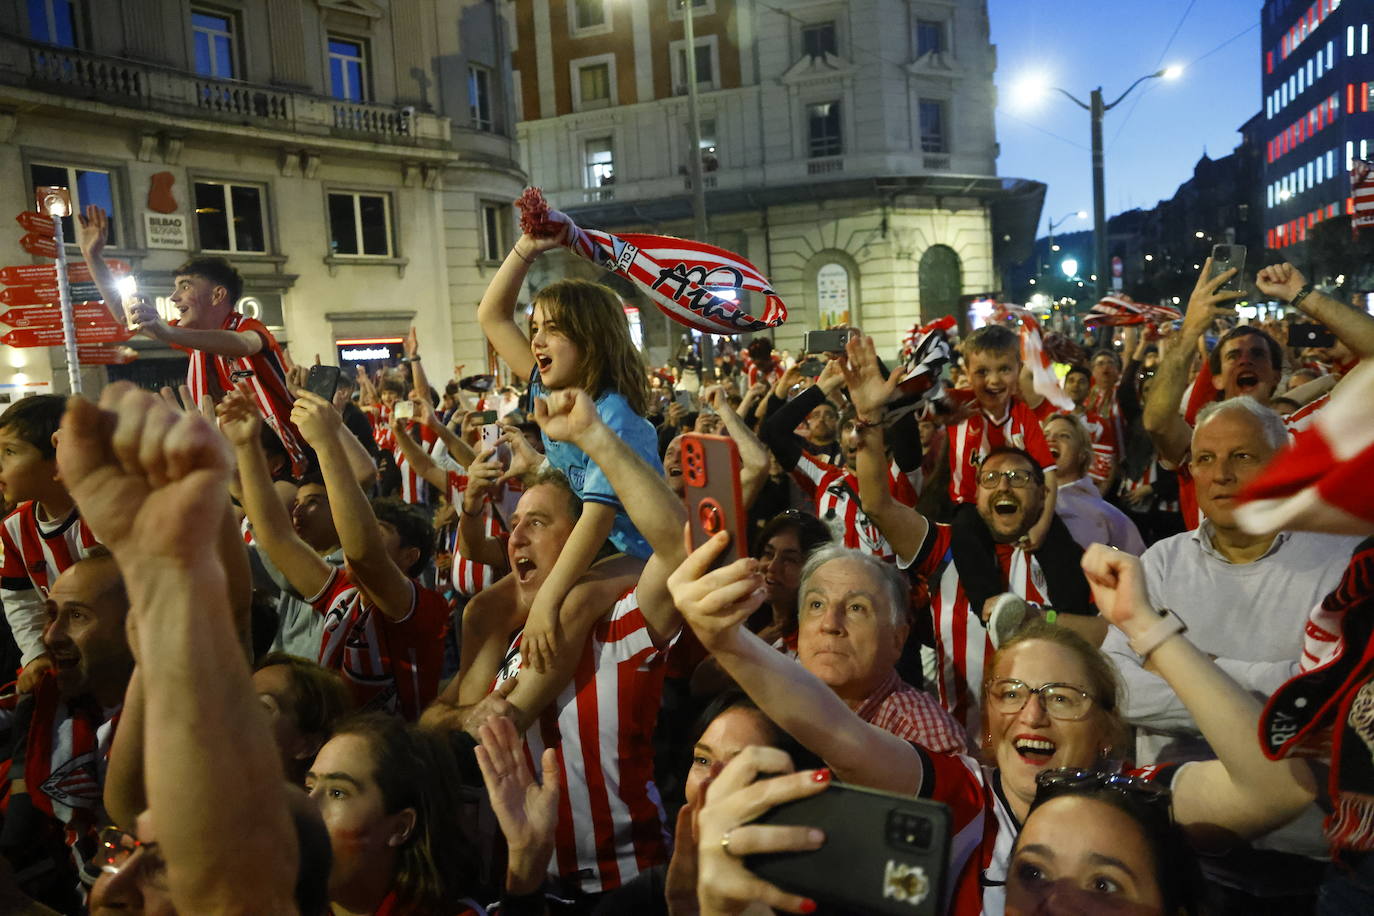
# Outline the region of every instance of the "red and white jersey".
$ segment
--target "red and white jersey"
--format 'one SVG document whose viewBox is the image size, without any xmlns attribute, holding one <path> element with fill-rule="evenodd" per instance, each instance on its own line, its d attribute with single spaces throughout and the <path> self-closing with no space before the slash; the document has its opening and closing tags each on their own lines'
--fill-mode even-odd
<svg viewBox="0 0 1374 916">
<path fill-rule="evenodd" d="M 1005 418 L 998 420 L 989 417 L 981 411 L 954 426 L 949 427 L 950 497 L 955 504 L 977 502 L 977 472 L 983 458 L 993 449 L 1004 446 L 1012 446 L 1026 450 L 1046 471 L 1053 469 L 1055 463 L 1043 434 L 1040 417 L 1019 398 L 1012 398 Z"/>
<path fill-rule="evenodd" d="M 936 662 L 936 685 L 942 704 L 973 735 L 978 734 L 982 685 L 985 677 L 985 666 L 994 651 L 981 618 L 981 608 L 972 608 L 961 583 L 951 550 L 951 525 L 932 524 L 917 556 L 905 567 L 910 576 L 930 582 L 938 575 L 938 588 L 930 588 Z M 1010 591 L 1033 603 L 1048 603 L 1048 586 L 1044 574 L 1034 556 L 1011 545 L 997 544 L 997 559 L 1005 584 L 996 591 Z"/>
<path fill-rule="evenodd" d="M 1109 418 L 1105 418 L 1091 410 L 1080 416 L 1089 432 L 1092 456 L 1088 474 L 1095 483 L 1108 480 L 1119 457 L 1119 444 L 1120 440 L 1118 424 Z"/>
<path fill-rule="evenodd" d="M 1159 490 L 1159 482 L 1161 475 L 1176 473 L 1161 466 L 1158 460 L 1151 460 L 1142 474 L 1137 478 L 1126 478 L 1123 474 L 1118 487 L 1118 492 L 1124 496 L 1133 493 L 1145 486 L 1150 486 L 1156 494 Z M 1175 499 L 1170 501 L 1161 500 L 1157 502 L 1157 508 L 1162 511 L 1177 512 L 1182 512 L 1179 500 Z"/>
<path fill-rule="evenodd" d="M 318 663 L 324 667 L 339 671 L 352 692 L 359 710 L 383 710 L 414 722 L 437 694 L 443 654 L 443 638 L 450 609 L 441 595 L 411 580 L 413 595 L 411 613 L 401 620 L 393 620 L 365 600 L 346 568 L 333 569 L 321 592 L 307 600 L 325 619 Z"/>
<path fill-rule="evenodd" d="M 775 358 L 770 369 L 765 372 L 745 354 L 744 359 L 746 382 L 749 387 L 761 382 L 772 386 L 782 377 L 783 373 L 779 359 Z"/>
<path fill-rule="evenodd" d="M 629 590 L 594 627 L 582 649 L 573 678 L 523 736 L 530 766 L 537 766 L 545 748 L 556 747 L 559 756 L 560 794 L 555 856 L 549 871 L 571 889 L 594 894 L 615 889 L 647 869 L 667 862 L 670 845 L 666 818 L 653 777 L 654 751 L 652 741 L 671 642 L 656 646 L 638 604 L 637 590 Z M 499 684 L 519 672 L 521 634 L 517 634 L 494 684 Z"/>
<path fill-rule="evenodd" d="M 451 547 L 452 559 L 452 580 L 455 590 L 463 596 L 471 597 L 493 584 L 505 573 L 500 569 L 461 557 L 458 549 L 457 526 L 454 526 L 454 535 Z M 448 477 L 449 503 L 461 511 L 463 496 L 468 484 L 468 476 L 450 470 Z M 507 533 L 497 517 L 491 502 L 486 500 L 483 507 L 484 521 L 484 534 L 489 537 L 504 537 Z"/>
<path fill-rule="evenodd" d="M 61 521 L 55 524 L 41 522 L 38 517 L 38 504 L 33 500 L 21 504 L 5 518 L 0 530 L 0 542 L 3 546 L 3 564 L 0 568 L 0 598 L 3 602 L 6 620 L 21 651 L 21 663 L 26 664 L 44 651 L 42 635 L 48 621 L 43 604 L 55 579 L 78 560 L 88 555 L 98 542 L 75 508 Z"/>
<path fill-rule="evenodd" d="M 410 504 L 426 504 L 429 500 L 429 486 L 425 479 L 417 473 L 409 463 L 399 445 L 395 443 L 395 435 L 388 429 L 394 448 L 393 453 L 396 465 L 401 475 L 401 499 Z M 438 440 L 438 434 L 427 426 L 411 422 L 408 432 L 424 451 L 429 452 Z"/>
<path fill-rule="evenodd" d="M 864 513 L 860 504 L 857 477 L 848 470 L 833 465 L 804 450 L 790 474 L 804 495 L 815 502 L 815 514 L 830 527 L 837 542 L 842 542 L 846 547 L 863 550 L 888 561 L 895 560 L 895 553 L 876 525 Z M 908 478 L 893 462 L 889 468 L 889 486 L 894 497 L 906 505 L 914 506 L 918 497 Z"/>
<path fill-rule="evenodd" d="M 1328 404 L 1331 398 L 1331 393 L 1327 392 L 1300 408 L 1294 411 L 1283 418 L 1285 426 L 1289 433 L 1290 438 L 1295 434 L 1309 427 L 1313 421 L 1315 414 Z"/>
</svg>

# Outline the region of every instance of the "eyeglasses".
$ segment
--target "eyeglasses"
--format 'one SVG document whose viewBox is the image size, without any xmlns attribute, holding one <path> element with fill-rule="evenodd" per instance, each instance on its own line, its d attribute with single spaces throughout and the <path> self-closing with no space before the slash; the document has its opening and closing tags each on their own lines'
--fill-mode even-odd
<svg viewBox="0 0 1374 916">
<path fill-rule="evenodd" d="M 1044 771 L 1037 775 L 1037 792 L 1032 808 L 1052 798 L 1067 794 L 1088 793 L 1099 790 L 1109 790 L 1119 793 L 1132 801 L 1153 808 L 1168 811 L 1172 800 L 1170 788 L 1142 778 L 1116 773 L 1104 772 L 1065 767 Z"/>
<path fill-rule="evenodd" d="M 1051 683 L 1033 689 L 1018 679 L 1002 678 L 990 682 L 987 687 L 988 702 L 994 711 L 1005 714 L 1015 714 L 1023 709 L 1032 695 L 1038 695 L 1046 712 L 1051 718 L 1068 721 L 1074 721 L 1084 718 L 1092 708 L 1094 701 L 1092 696 L 1071 684 Z"/>
<path fill-rule="evenodd" d="M 141 849 L 142 853 L 138 864 L 144 871 L 150 884 L 156 887 L 166 888 L 166 865 L 155 842 L 141 843 L 134 835 L 112 825 L 100 831 L 96 858 L 102 872 L 113 875 L 122 871 L 133 856 Z"/>
<path fill-rule="evenodd" d="M 992 489 L 997 487 L 1001 479 L 1005 478 L 1012 488 L 1024 488 L 1031 485 L 1034 480 L 1033 476 L 1030 472 L 1018 469 L 1000 471 L 992 470 L 979 472 L 978 479 L 980 486 L 986 489 Z"/>
</svg>

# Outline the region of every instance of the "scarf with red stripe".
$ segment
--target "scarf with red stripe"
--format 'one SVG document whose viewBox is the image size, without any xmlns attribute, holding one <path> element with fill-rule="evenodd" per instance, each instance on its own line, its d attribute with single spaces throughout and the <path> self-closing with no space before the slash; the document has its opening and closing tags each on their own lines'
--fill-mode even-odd
<svg viewBox="0 0 1374 916">
<path fill-rule="evenodd" d="M 565 245 L 580 256 L 635 283 L 664 314 L 683 325 L 705 333 L 724 335 L 761 331 L 781 325 L 787 319 L 787 308 L 757 267 L 732 252 L 702 243 L 673 237 L 634 233 L 617 235 L 580 228 L 567 215 L 549 208 L 539 188 L 527 188 L 516 204 L 522 211 L 521 229 L 532 237 L 547 238 L 567 231 Z M 766 303 L 762 318 L 753 318 L 737 301 L 745 293 L 762 295 Z"/>
<path fill-rule="evenodd" d="M 1128 326 L 1145 324 L 1155 326 L 1181 319 L 1182 315 L 1181 311 L 1170 306 L 1139 303 L 1124 294 L 1114 294 L 1105 297 L 1089 309 L 1084 319 L 1084 326 Z"/>
<path fill-rule="evenodd" d="M 1374 225 L 1374 162 L 1358 159 L 1353 161 L 1350 171 L 1353 213 L 1352 218 L 1352 229 L 1357 236 L 1361 229 Z"/>
</svg>

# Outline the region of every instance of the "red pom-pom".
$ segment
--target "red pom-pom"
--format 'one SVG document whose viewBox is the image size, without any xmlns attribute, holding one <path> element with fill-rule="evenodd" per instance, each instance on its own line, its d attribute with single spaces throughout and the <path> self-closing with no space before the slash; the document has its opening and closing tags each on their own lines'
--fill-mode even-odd
<svg viewBox="0 0 1374 916">
<path fill-rule="evenodd" d="M 522 232 L 534 238 L 546 238 L 557 234 L 563 227 L 557 222 L 549 219 L 549 207 L 540 188 L 528 187 L 514 204 L 521 210 L 520 224 Z"/>
</svg>

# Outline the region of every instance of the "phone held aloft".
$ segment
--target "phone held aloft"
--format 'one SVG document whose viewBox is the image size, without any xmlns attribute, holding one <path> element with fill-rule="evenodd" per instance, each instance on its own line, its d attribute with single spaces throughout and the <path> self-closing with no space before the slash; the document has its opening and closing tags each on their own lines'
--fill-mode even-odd
<svg viewBox="0 0 1374 916">
<path fill-rule="evenodd" d="M 845 328 L 825 330 L 815 330 L 805 332 L 803 349 L 805 353 L 813 354 L 818 353 L 844 353 L 847 341 L 855 333 L 853 329 Z"/>
<path fill-rule="evenodd" d="M 332 401 L 341 375 L 341 370 L 338 366 L 317 365 L 310 367 L 305 386 L 308 391 L 328 401 Z"/>
<path fill-rule="evenodd" d="M 502 427 L 494 422 L 479 427 L 479 439 L 483 451 L 494 449 L 493 459 L 504 468 L 509 468 L 511 459 L 510 446 L 502 440 Z"/>
<path fill-rule="evenodd" d="M 414 418 L 414 403 L 408 400 L 399 400 L 393 405 L 392 414 L 395 419 L 403 419 L 408 420 Z"/>
<path fill-rule="evenodd" d="M 712 565 L 714 569 L 727 565 L 747 555 L 747 513 L 744 507 L 740 482 L 741 459 L 734 440 L 725 436 L 690 433 L 682 436 L 681 463 L 692 549 L 698 548 L 720 531 L 729 532 L 731 542 Z"/>
<path fill-rule="evenodd" d="M 817 850 L 745 856 L 745 865 L 753 873 L 787 892 L 804 895 L 816 901 L 824 914 L 876 914 L 880 916 L 934 916 L 945 911 L 951 817 L 948 808 L 941 803 L 867 789 L 835 782 L 817 795 L 777 805 L 753 823 L 815 827 L 825 832 L 825 843 Z"/>
<path fill-rule="evenodd" d="M 1211 256 L 1212 262 L 1210 277 L 1215 277 L 1235 267 L 1236 273 L 1222 284 L 1220 289 L 1229 291 L 1240 292 L 1244 289 L 1243 277 L 1247 252 L 1246 245 L 1218 244 L 1213 247 Z"/>
</svg>

